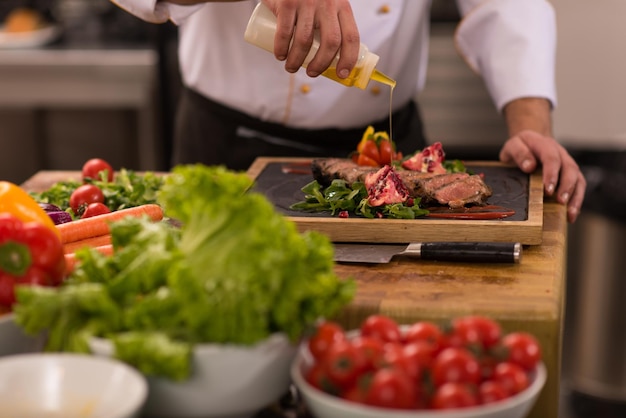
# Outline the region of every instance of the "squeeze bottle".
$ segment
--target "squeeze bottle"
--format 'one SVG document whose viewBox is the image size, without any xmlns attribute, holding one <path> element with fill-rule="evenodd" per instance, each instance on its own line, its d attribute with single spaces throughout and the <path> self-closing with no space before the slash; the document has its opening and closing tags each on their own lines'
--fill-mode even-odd
<svg viewBox="0 0 626 418">
<path fill-rule="evenodd" d="M 336 66 L 339 56 L 337 55 L 327 70 L 322 73 L 322 75 L 347 86 L 354 86 L 364 90 L 371 79 L 375 80 L 393 87 L 395 86 L 396 82 L 379 71 L 375 69 L 379 56 L 369 51 L 366 45 L 361 43 L 357 62 L 348 77 L 344 79 L 337 77 L 336 72 Z M 259 3 L 255 8 L 250 18 L 243 38 L 248 42 L 265 50 L 270 52 L 274 52 L 274 40 L 276 28 L 276 18 L 270 9 L 266 7 L 263 3 Z M 305 68 L 314 57 L 320 46 L 319 32 L 316 31 L 311 48 L 304 61 L 302 66 Z"/>
</svg>

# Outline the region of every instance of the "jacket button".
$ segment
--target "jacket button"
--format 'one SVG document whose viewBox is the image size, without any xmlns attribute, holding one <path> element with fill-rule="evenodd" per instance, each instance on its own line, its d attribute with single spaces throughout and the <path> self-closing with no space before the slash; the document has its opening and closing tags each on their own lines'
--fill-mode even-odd
<svg viewBox="0 0 626 418">
<path fill-rule="evenodd" d="M 389 5 L 385 4 L 380 7 L 378 11 L 379 14 L 385 14 L 390 12 L 390 10 L 391 10 Z"/>
<path fill-rule="evenodd" d="M 311 86 L 308 84 L 302 84 L 300 87 L 300 91 L 302 94 L 306 94 L 310 92 L 311 90 Z"/>
<path fill-rule="evenodd" d="M 376 85 L 370 88 L 370 93 L 373 95 L 379 95 L 381 92 L 380 86 Z"/>
</svg>

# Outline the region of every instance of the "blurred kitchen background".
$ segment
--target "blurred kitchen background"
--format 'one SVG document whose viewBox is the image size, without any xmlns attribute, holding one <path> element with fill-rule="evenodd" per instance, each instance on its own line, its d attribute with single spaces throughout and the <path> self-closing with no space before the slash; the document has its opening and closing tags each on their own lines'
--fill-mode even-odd
<svg viewBox="0 0 626 418">
<path fill-rule="evenodd" d="M 173 118 L 180 84 L 176 58 L 177 28 L 171 24 L 154 25 L 142 21 L 121 10 L 107 0 L 0 0 L 0 23 L 15 7 L 33 7 L 60 28 L 39 46 L 0 45 L 0 179 L 21 183 L 40 169 L 77 170 L 87 158 L 102 157 L 115 166 L 138 170 L 168 170 Z M 626 1 L 604 0 L 601 6 L 587 0 L 551 0 L 557 11 L 559 44 L 557 62 L 559 104 L 554 115 L 555 136 L 576 156 L 589 181 L 588 193 L 580 220 L 570 228 L 566 318 L 564 341 L 562 418 L 626 416 L 626 301 L 626 196 L 626 62 L 623 45 L 626 40 Z M 429 140 L 444 142 L 449 158 L 494 159 L 507 132 L 482 83 L 456 53 L 452 37 L 459 18 L 454 0 L 433 0 L 432 37 L 427 87 L 419 98 Z"/>
</svg>

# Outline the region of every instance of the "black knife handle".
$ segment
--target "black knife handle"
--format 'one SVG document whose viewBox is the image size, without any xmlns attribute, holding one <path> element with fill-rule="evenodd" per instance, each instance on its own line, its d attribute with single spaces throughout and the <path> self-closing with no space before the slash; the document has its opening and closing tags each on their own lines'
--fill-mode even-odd
<svg viewBox="0 0 626 418">
<path fill-rule="evenodd" d="M 522 249 L 522 245 L 518 243 L 482 242 L 430 242 L 426 243 L 420 243 L 410 244 L 407 252 L 414 254 L 425 260 L 464 262 L 503 263 L 518 263 L 521 261 Z"/>
</svg>

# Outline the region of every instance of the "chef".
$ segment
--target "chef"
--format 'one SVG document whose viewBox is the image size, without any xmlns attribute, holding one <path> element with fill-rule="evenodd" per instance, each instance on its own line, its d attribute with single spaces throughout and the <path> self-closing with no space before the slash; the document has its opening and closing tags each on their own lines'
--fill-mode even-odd
<svg viewBox="0 0 626 418">
<path fill-rule="evenodd" d="M 398 82 L 392 100 L 393 138 L 401 152 L 411 154 L 426 145 L 415 97 L 424 85 L 427 67 L 430 0 L 262 0 L 278 16 L 274 55 L 245 42 L 243 35 L 250 16 L 258 0 L 227 1 L 177 0 L 111 0 L 143 20 L 160 23 L 170 20 L 179 26 L 179 59 L 184 88 L 177 114 L 173 164 L 186 163 L 224 164 L 233 169 L 246 169 L 257 156 L 347 156 L 368 125 L 388 132 L 390 98 L 381 86 L 366 89 L 349 88 L 320 76 L 338 52 L 337 76 L 344 79 L 355 64 L 360 42 L 381 57 L 376 68 Z M 575 160 L 552 136 L 551 112 L 556 104 L 554 72 L 556 41 L 554 10 L 547 0 L 457 0 L 462 17 L 455 36 L 456 45 L 469 66 L 482 76 L 496 106 L 506 120 L 509 134 L 500 151 L 500 160 L 515 164 L 527 174 L 542 166 L 545 192 L 568 206 L 568 221 L 575 222 L 583 202 L 586 182 Z M 321 46 L 315 58 L 305 70 L 300 68 L 309 49 L 314 29 L 321 32 Z"/>
</svg>

